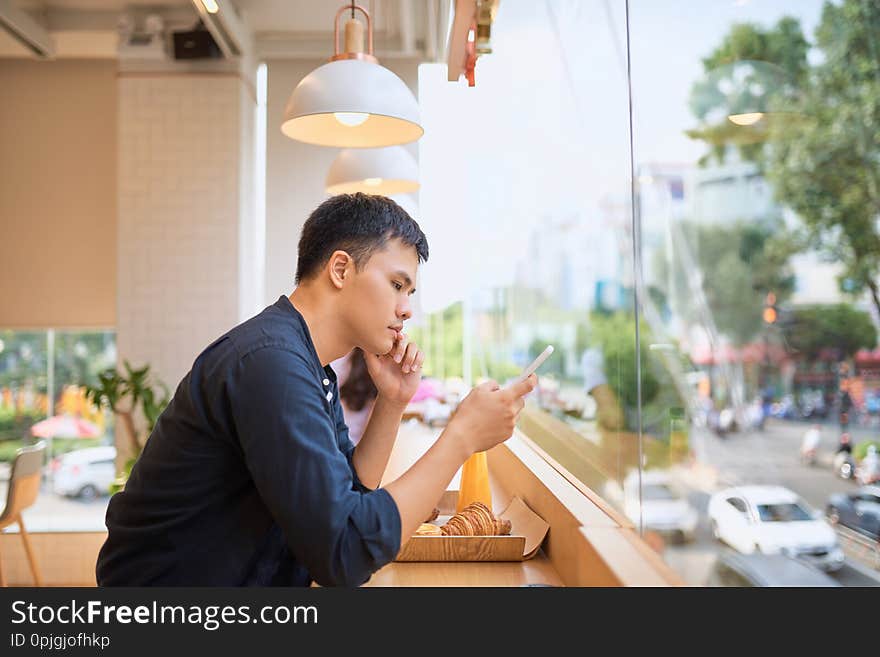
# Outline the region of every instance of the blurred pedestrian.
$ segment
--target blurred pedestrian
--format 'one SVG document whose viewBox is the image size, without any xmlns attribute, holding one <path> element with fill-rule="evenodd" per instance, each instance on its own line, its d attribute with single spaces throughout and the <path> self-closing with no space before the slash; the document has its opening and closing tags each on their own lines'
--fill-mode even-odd
<svg viewBox="0 0 880 657">
<path fill-rule="evenodd" d="M 596 401 L 596 418 L 599 425 L 605 429 L 615 431 L 623 430 L 625 424 L 625 418 L 623 410 L 616 394 L 608 382 L 604 372 L 604 360 L 601 348 L 593 347 L 584 351 L 581 358 L 581 367 L 584 390 Z"/>
<path fill-rule="evenodd" d="M 813 424 L 804 434 L 801 447 L 801 460 L 805 463 L 812 464 L 816 462 L 817 451 L 821 438 L 821 428 L 819 424 Z"/>
</svg>

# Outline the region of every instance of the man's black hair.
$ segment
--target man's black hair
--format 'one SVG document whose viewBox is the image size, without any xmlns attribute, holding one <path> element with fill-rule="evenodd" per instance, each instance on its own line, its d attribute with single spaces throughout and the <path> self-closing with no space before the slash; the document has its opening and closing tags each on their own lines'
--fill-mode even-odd
<svg viewBox="0 0 880 657">
<path fill-rule="evenodd" d="M 405 244 L 416 248 L 420 263 L 427 261 L 429 253 L 427 239 L 416 221 L 394 201 L 386 197 L 358 193 L 340 195 L 329 198 L 315 209 L 304 224 L 298 247 L 298 260 L 295 283 L 307 280 L 323 267 L 335 250 L 343 250 L 353 258 L 356 270 L 360 269 L 374 252 L 384 247 L 388 240 L 399 239 Z"/>
</svg>

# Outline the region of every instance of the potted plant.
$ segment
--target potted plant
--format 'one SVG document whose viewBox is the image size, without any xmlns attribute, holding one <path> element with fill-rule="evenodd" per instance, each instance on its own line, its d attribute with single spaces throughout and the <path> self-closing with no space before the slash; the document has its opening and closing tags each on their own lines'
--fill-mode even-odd
<svg viewBox="0 0 880 657">
<path fill-rule="evenodd" d="M 121 471 L 111 488 L 111 494 L 117 492 L 123 488 L 133 465 L 139 456 L 160 415 L 170 401 L 170 393 L 166 385 L 160 381 L 153 382 L 150 377 L 150 365 L 135 370 L 126 359 L 124 363 L 124 374 L 111 367 L 98 375 L 99 382 L 97 386 L 87 386 L 86 397 L 98 408 L 109 408 L 119 420 L 118 425 L 127 436 L 128 454 Z M 139 432 L 136 427 L 136 419 L 142 418 L 146 426 L 145 431 Z"/>
</svg>

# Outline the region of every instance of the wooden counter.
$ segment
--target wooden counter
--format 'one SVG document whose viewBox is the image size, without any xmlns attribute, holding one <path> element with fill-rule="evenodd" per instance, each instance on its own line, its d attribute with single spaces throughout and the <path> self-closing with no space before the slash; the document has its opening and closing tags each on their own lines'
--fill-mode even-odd
<svg viewBox="0 0 880 657">
<path fill-rule="evenodd" d="M 487 452 L 494 510 L 503 509 L 513 496 L 518 496 L 551 526 L 541 550 L 533 559 L 521 562 L 433 562 L 427 563 L 393 562 L 374 574 L 366 586 L 513 586 L 540 585 L 563 586 L 679 586 L 683 582 L 642 539 L 629 521 L 571 475 L 518 430 L 512 438 Z M 413 421 L 403 424 L 381 484 L 393 481 L 423 454 L 436 439 L 440 431 Z M 458 474 L 450 484 L 449 489 L 458 489 Z"/>
<path fill-rule="evenodd" d="M 453 563 L 439 562 L 434 563 L 394 562 L 375 573 L 366 586 L 461 587 L 515 587 L 529 585 L 544 585 L 561 586 L 565 585 L 546 556 L 540 552 L 535 558 L 524 562 Z"/>
</svg>

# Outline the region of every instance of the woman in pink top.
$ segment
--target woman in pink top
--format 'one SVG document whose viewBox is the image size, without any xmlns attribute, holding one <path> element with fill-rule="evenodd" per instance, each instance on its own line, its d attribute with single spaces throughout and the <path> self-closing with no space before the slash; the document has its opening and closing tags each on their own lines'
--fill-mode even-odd
<svg viewBox="0 0 880 657">
<path fill-rule="evenodd" d="M 346 424 L 349 429 L 349 435 L 354 445 L 359 442 L 370 416 L 377 394 L 377 390 L 369 374 L 364 356 L 360 348 L 355 348 L 347 355 L 331 364 L 337 375 L 341 403 Z"/>
</svg>

